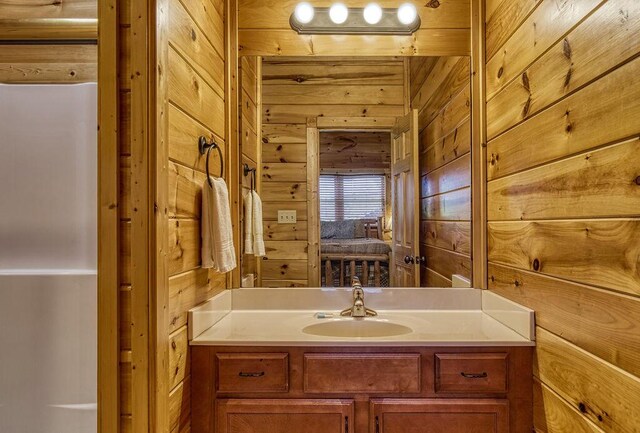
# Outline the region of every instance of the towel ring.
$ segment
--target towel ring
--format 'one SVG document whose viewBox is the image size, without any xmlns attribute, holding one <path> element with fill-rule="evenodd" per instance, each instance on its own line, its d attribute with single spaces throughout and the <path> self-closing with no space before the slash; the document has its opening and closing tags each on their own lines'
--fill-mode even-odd
<svg viewBox="0 0 640 433">
<path fill-rule="evenodd" d="M 250 173 L 252 173 L 251 181 L 250 186 L 251 184 L 251 188 L 252 192 L 255 189 L 254 184 L 255 178 L 256 168 L 251 168 L 247 163 L 243 163 L 243 172 L 245 177 Z"/>
<path fill-rule="evenodd" d="M 198 147 L 200 155 L 204 155 L 206 151 L 206 166 L 205 164 L 207 180 L 209 185 L 213 187 L 213 183 L 211 179 L 209 168 L 209 159 L 210 153 L 213 148 L 217 149 L 220 159 L 221 169 L 219 178 L 222 178 L 224 174 L 224 162 L 222 153 L 219 145 L 213 139 L 209 144 L 204 136 L 200 136 L 198 143 Z"/>
</svg>

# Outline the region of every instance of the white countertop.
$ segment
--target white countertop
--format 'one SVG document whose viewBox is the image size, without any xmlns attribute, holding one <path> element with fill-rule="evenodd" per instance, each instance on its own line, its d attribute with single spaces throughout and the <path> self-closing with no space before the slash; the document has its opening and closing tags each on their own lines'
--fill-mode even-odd
<svg viewBox="0 0 640 433">
<path fill-rule="evenodd" d="M 350 305 L 351 291 L 343 289 L 234 289 L 223 292 L 189 313 L 189 335 L 192 345 L 242 346 L 534 346 L 533 311 L 486 291 L 471 289 L 417 289 L 375 289 L 366 291 L 365 304 L 379 313 L 377 317 L 364 319 L 340 318 L 338 311 Z M 411 332 L 401 335 L 382 337 L 343 337 L 311 335 L 302 331 L 305 327 L 314 324 L 340 320 L 364 320 L 387 321 L 411 328 Z M 317 312 L 333 313 L 335 317 L 321 319 L 314 317 Z"/>
</svg>

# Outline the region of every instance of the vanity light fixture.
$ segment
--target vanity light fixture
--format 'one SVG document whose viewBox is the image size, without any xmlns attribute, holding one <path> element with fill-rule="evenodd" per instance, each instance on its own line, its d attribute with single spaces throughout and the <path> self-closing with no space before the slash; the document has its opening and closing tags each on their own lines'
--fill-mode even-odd
<svg viewBox="0 0 640 433">
<path fill-rule="evenodd" d="M 335 3 L 330 7 L 329 12 L 329 16 L 331 20 L 334 24 L 343 24 L 347 19 L 349 15 L 349 11 L 347 7 L 341 3 Z"/>
<path fill-rule="evenodd" d="M 415 5 L 408 3 L 403 3 L 398 9 L 398 14 L 397 12 L 398 19 L 402 24 L 407 25 L 411 25 L 416 19 L 418 15 Z"/>
<path fill-rule="evenodd" d="M 383 13 L 382 9 L 378 4 L 374 3 L 370 3 L 364 8 L 363 13 L 364 20 L 369 24 L 374 25 L 378 23 L 382 18 Z"/>
<path fill-rule="evenodd" d="M 294 16 L 297 21 L 302 24 L 307 24 L 312 21 L 315 12 L 313 7 L 310 3 L 306 2 L 300 2 L 296 7 L 294 11 Z"/>
<path fill-rule="evenodd" d="M 290 26 L 299 34 L 332 34 L 339 35 L 344 34 L 355 35 L 359 34 L 366 35 L 376 34 L 383 35 L 411 35 L 420 28 L 421 20 L 416 7 L 413 3 L 404 3 L 397 8 L 383 8 L 373 2 L 362 8 L 350 8 L 342 3 L 336 3 L 329 7 L 315 8 L 308 2 L 302 2 L 297 5 L 290 18 Z"/>
</svg>

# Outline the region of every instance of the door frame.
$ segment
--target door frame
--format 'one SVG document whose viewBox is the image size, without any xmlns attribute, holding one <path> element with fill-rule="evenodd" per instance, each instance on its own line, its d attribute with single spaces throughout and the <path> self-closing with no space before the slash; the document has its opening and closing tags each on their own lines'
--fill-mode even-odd
<svg viewBox="0 0 640 433">
<path fill-rule="evenodd" d="M 319 196 L 319 177 L 320 173 L 319 160 L 319 146 L 320 132 L 336 131 L 377 131 L 388 132 L 391 136 L 391 130 L 395 123 L 396 117 L 320 117 L 307 118 L 307 188 L 308 238 L 307 246 L 308 250 L 308 287 L 320 287 L 320 272 L 321 267 L 320 252 L 320 219 Z"/>
</svg>

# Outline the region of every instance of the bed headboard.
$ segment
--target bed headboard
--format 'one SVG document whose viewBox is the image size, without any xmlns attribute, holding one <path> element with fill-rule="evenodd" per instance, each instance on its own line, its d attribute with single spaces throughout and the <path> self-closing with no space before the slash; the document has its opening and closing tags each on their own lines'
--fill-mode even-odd
<svg viewBox="0 0 640 433">
<path fill-rule="evenodd" d="M 370 219 L 364 219 L 360 220 L 364 226 L 364 233 L 367 238 L 382 239 L 382 225 L 381 218 L 372 218 Z"/>
</svg>

